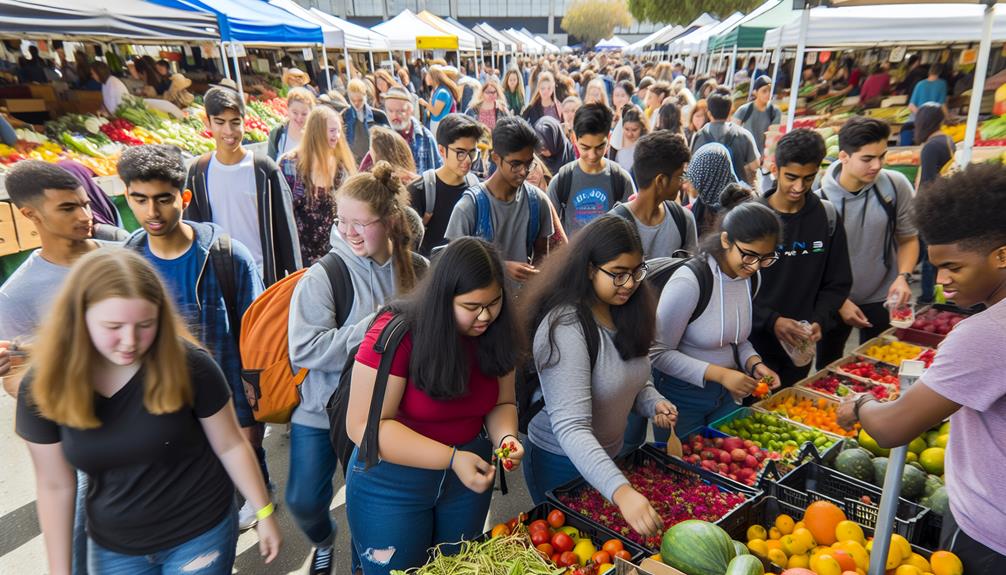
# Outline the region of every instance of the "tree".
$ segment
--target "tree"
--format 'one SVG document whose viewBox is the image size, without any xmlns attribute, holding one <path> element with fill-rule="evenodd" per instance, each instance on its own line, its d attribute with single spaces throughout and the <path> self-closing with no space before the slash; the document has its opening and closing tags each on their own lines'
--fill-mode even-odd
<svg viewBox="0 0 1006 575">
<path fill-rule="evenodd" d="M 570 34 L 580 39 L 587 45 L 592 46 L 598 41 L 612 36 L 616 27 L 626 27 L 632 25 L 632 20 L 624 0 L 574 0 L 567 8 L 566 13 L 561 22 L 561 26 Z"/>
<path fill-rule="evenodd" d="M 702 14 L 707 13 L 717 17 L 723 18 L 736 11 L 747 13 L 762 4 L 764 0 L 628 0 L 629 11 L 637 20 L 662 23 L 687 24 Z"/>
</svg>

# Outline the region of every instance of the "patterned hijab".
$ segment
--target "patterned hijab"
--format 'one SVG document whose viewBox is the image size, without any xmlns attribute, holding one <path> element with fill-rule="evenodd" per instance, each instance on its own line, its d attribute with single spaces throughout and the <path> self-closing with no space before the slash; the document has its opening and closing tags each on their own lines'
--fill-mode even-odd
<svg viewBox="0 0 1006 575">
<path fill-rule="evenodd" d="M 692 157 L 687 169 L 687 176 L 702 203 L 716 212 L 720 209 L 720 194 L 728 185 L 739 181 L 733 170 L 731 156 L 727 148 L 718 143 L 708 143 L 699 148 Z"/>
<path fill-rule="evenodd" d="M 551 155 L 543 159 L 551 174 L 555 175 L 562 166 L 576 160 L 575 150 L 566 136 L 562 125 L 556 120 L 549 116 L 544 116 L 535 123 L 534 128 L 539 137 L 540 143 L 539 149 L 547 149 Z"/>
</svg>

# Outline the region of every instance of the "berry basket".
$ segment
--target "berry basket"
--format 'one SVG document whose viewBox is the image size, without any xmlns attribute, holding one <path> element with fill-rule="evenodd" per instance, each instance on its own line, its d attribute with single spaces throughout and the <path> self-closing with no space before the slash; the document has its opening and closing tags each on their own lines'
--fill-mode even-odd
<svg viewBox="0 0 1006 575">
<path fill-rule="evenodd" d="M 852 377 L 827 368 L 797 383 L 794 387 L 798 389 L 805 389 L 811 392 L 822 395 L 830 399 L 840 399 L 844 396 L 859 392 L 873 393 L 879 401 L 888 401 L 898 395 L 889 387 L 870 381 Z"/>
<path fill-rule="evenodd" d="M 665 476 L 672 485 L 688 483 L 713 487 L 721 493 L 741 496 L 743 500 L 735 505 L 713 522 L 728 531 L 745 520 L 744 508 L 763 493 L 759 489 L 743 486 L 708 471 L 692 468 L 675 459 L 662 457 L 654 449 L 640 448 L 616 459 L 615 463 L 623 470 L 646 467 Z M 573 508 L 581 508 L 573 499 L 582 495 L 584 490 L 592 490 L 598 499 L 602 497 L 583 478 L 579 478 L 546 493 L 546 498 L 569 517 L 574 516 L 598 526 L 603 536 L 627 539 L 642 547 L 650 554 L 659 553 L 659 541 L 654 543 L 638 542 L 632 538 L 637 535 L 626 526 L 624 533 L 604 524 L 604 520 L 588 516 Z M 612 513 L 619 514 L 616 507 Z"/>
<path fill-rule="evenodd" d="M 831 444 L 824 446 L 815 446 L 811 443 L 822 460 L 829 462 L 833 461 L 841 449 L 842 437 L 782 418 L 777 414 L 768 414 L 761 411 L 756 411 L 749 407 L 738 409 L 709 425 L 714 429 L 723 432 L 730 433 L 723 429 L 725 425 L 747 417 L 755 413 L 776 419 L 780 427 L 795 428 L 800 431 L 809 431 L 824 435 Z M 803 445 L 798 445 L 793 448 L 791 454 L 783 453 L 783 460 L 794 461 L 800 458 L 800 454 L 807 442 Z M 754 441 L 761 447 L 768 447 L 759 441 Z"/>
<path fill-rule="evenodd" d="M 864 375 L 849 371 L 858 364 L 869 364 L 868 368 L 872 367 L 876 375 L 891 375 L 897 380 L 899 372 L 899 366 L 892 365 L 866 355 L 852 355 L 844 357 L 829 365 L 828 368 L 842 375 L 859 381 L 887 387 L 890 392 L 897 392 L 900 388 L 900 381 L 883 381 Z"/>
<path fill-rule="evenodd" d="M 774 467 L 773 477 L 783 476 L 791 471 L 794 467 L 792 463 L 777 460 L 769 456 L 770 451 L 760 448 L 759 449 L 764 455 L 763 464 L 757 474 L 753 485 L 758 485 L 762 475 L 766 474 L 768 467 Z M 696 436 L 706 439 L 725 439 L 731 436 L 709 427 L 703 426 L 693 430 L 686 435 L 687 439 L 682 440 L 682 447 L 689 445 Z M 671 455 L 666 452 L 666 442 L 655 442 L 647 446 L 663 459 L 671 459 L 690 468 L 710 470 L 702 467 L 701 463 L 696 463 L 692 461 L 684 461 Z M 744 487 L 750 488 L 753 486 L 737 480 L 738 484 Z M 718 471 L 716 473 L 727 480 L 734 481 Z"/>
</svg>

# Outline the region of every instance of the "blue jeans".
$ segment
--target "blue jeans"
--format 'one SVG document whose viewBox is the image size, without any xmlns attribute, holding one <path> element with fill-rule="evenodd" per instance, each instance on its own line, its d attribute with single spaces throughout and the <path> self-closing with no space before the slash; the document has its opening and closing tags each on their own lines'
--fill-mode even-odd
<svg viewBox="0 0 1006 575">
<path fill-rule="evenodd" d="M 332 446 L 328 430 L 301 425 L 293 423 L 290 432 L 290 464 L 285 499 L 289 511 L 303 533 L 317 546 L 330 545 L 335 537 L 336 527 L 329 510 L 334 495 L 332 481 L 338 465 L 338 459 Z"/>
<path fill-rule="evenodd" d="M 920 238 L 921 286 L 921 294 L 918 303 L 923 304 L 932 304 L 935 298 L 936 268 L 930 262 L 928 256 L 927 244 Z"/>
<path fill-rule="evenodd" d="M 678 408 L 678 416 L 675 431 L 676 435 L 682 439 L 686 438 L 688 433 L 703 425 L 707 425 L 727 415 L 740 407 L 734 401 L 728 390 L 718 383 L 710 381 L 705 381 L 705 387 L 699 387 L 654 369 L 652 373 L 655 388 Z M 625 437 L 626 449 L 631 445 L 639 446 L 645 441 L 647 419 L 631 415 Z M 666 442 L 670 434 L 670 430 L 653 426 L 653 433 L 655 442 Z"/>
<path fill-rule="evenodd" d="M 160 552 L 146 555 L 128 555 L 112 551 L 102 547 L 91 538 L 88 542 L 88 568 L 90 572 L 105 575 L 230 575 L 234 564 L 238 536 L 237 513 L 234 509 L 227 517 L 208 531 L 174 547 Z"/>
<path fill-rule="evenodd" d="M 394 570 L 422 566 L 428 559 L 427 549 L 439 544 L 475 538 L 482 533 L 492 497 L 492 488 L 483 493 L 476 493 L 467 488 L 451 470 L 433 470 L 410 467 L 383 461 L 368 469 L 354 451 L 346 483 L 347 515 L 355 549 L 360 557 L 365 575 L 382 575 Z M 470 451 L 489 461 L 492 449 L 489 442 L 483 435 L 466 444 L 457 446 L 458 450 Z"/>
<path fill-rule="evenodd" d="M 535 505 L 541 504 L 546 500 L 545 493 L 582 476 L 568 457 L 551 453 L 535 445 L 529 440 L 524 442 L 525 454 L 521 464 L 529 493 Z"/>
<path fill-rule="evenodd" d="M 72 540 L 72 575 L 87 575 L 87 550 L 88 540 L 86 532 L 86 498 L 88 482 L 88 476 L 83 472 L 77 470 L 77 489 L 75 499 L 75 509 Z"/>
</svg>

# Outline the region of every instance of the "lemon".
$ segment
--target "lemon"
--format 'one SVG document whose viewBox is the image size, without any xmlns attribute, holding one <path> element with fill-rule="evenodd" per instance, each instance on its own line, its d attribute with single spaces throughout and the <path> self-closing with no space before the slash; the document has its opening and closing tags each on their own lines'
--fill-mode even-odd
<svg viewBox="0 0 1006 575">
<path fill-rule="evenodd" d="M 846 520 L 840 522 L 836 527 L 835 533 L 837 541 L 854 541 L 861 544 L 865 542 L 865 537 L 862 528 L 855 521 Z"/>
<path fill-rule="evenodd" d="M 946 448 L 949 438 L 949 434 L 942 434 L 938 436 L 934 442 L 934 447 Z"/>
<path fill-rule="evenodd" d="M 836 559 L 827 553 L 823 553 L 810 558 L 810 569 L 818 575 L 841 575 L 842 570 L 840 565 Z"/>
<path fill-rule="evenodd" d="M 918 455 L 915 453 L 910 451 L 906 453 L 906 463 L 917 462 L 918 460 Z"/>
<path fill-rule="evenodd" d="M 746 534 L 748 542 L 755 539 L 759 539 L 763 540 L 767 538 L 767 533 L 766 529 L 762 526 L 757 524 L 749 527 Z"/>
<path fill-rule="evenodd" d="M 763 558 L 767 557 L 768 553 L 768 549 L 766 541 L 762 539 L 753 539 L 748 542 L 747 546 L 753 555 Z"/>
<path fill-rule="evenodd" d="M 919 456 L 919 462 L 928 473 L 935 475 L 942 475 L 944 471 L 944 466 L 945 450 L 941 447 L 930 447 L 921 452 Z"/>
<path fill-rule="evenodd" d="M 769 540 L 779 540 L 782 535 L 781 531 L 776 527 L 772 526 L 769 531 Z"/>
<path fill-rule="evenodd" d="M 794 529 L 794 520 L 789 516 L 785 514 L 780 514 L 775 521 L 775 526 L 782 535 L 787 535 L 792 533 Z"/>
<path fill-rule="evenodd" d="M 794 524 L 794 531 L 805 527 L 805 525 L 803 521 L 799 521 Z"/>
<path fill-rule="evenodd" d="M 961 560 L 954 554 L 948 551 L 937 551 L 932 554 L 930 561 L 932 568 L 933 575 L 962 575 L 963 571 L 963 566 Z"/>
<path fill-rule="evenodd" d="M 895 572 L 895 575 L 922 575 L 922 572 L 916 567 L 908 564 L 904 564 L 899 566 Z"/>
<path fill-rule="evenodd" d="M 810 545 L 805 545 L 805 541 L 792 534 L 787 534 L 782 537 L 781 541 L 782 549 L 788 556 L 801 555 L 806 553 L 810 550 Z"/>
<path fill-rule="evenodd" d="M 804 554 L 797 555 L 790 556 L 786 566 L 788 569 L 799 568 L 808 568 L 810 559 L 808 555 Z"/>
<path fill-rule="evenodd" d="M 928 561 L 920 555 L 916 553 L 911 553 L 913 554 L 902 563 L 906 565 L 911 565 L 915 567 L 920 571 L 924 573 L 931 571 L 931 567 Z"/>
<path fill-rule="evenodd" d="M 938 431 L 939 435 L 945 435 L 949 434 L 950 430 L 950 424 L 949 420 L 948 420 L 941 425 Z"/>
<path fill-rule="evenodd" d="M 782 566 L 788 564 L 788 559 L 784 552 L 780 549 L 770 549 L 768 553 L 768 560 L 777 565 Z"/>
<path fill-rule="evenodd" d="M 813 548 L 816 544 L 810 531 L 810 530 L 804 527 L 799 527 L 794 530 L 792 535 L 800 541 L 802 545 L 806 547 L 808 550 Z"/>
<path fill-rule="evenodd" d="M 890 453 L 890 449 L 880 448 L 877 443 L 865 430 L 861 429 L 858 436 L 858 441 L 861 447 L 877 456 L 887 457 Z"/>
<path fill-rule="evenodd" d="M 913 553 L 911 545 L 906 538 L 898 534 L 892 534 L 892 538 L 891 542 L 892 546 L 897 545 L 901 559 L 902 560 L 908 559 Z"/>
<path fill-rule="evenodd" d="M 868 569 L 869 563 L 869 555 L 867 551 L 860 542 L 853 541 L 845 541 L 834 544 L 834 548 L 844 551 L 850 554 L 856 564 L 857 568 L 865 570 Z"/>
</svg>

